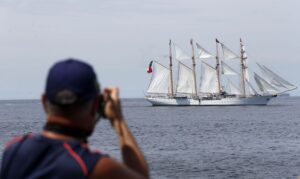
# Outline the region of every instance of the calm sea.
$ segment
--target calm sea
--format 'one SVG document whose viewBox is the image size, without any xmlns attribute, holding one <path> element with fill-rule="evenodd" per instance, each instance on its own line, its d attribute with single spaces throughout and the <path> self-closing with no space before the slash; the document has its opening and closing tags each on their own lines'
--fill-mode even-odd
<svg viewBox="0 0 300 179">
<path fill-rule="evenodd" d="M 214 178 L 218 179 L 225 178 L 295 178 L 300 175 L 300 97 L 290 97 L 273 100 L 268 106 L 220 107 L 153 107 L 143 99 L 124 99 L 123 104 L 126 120 L 142 149 L 148 161 L 152 178 L 162 179 L 167 178 L 179 179 L 192 178 Z M 16 101 L 0 101 L 0 152 L 3 152 L 4 142 L 15 136 L 30 132 L 39 132 L 46 120 L 40 102 L 35 100 L 18 100 Z M 120 159 L 117 139 L 107 120 L 101 120 L 90 140 L 92 146 L 108 153 L 115 158 Z"/>
</svg>

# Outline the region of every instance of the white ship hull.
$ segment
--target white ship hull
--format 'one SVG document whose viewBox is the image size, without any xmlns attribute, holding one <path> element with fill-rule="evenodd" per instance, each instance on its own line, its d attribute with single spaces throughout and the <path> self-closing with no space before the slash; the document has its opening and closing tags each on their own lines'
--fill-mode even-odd
<svg viewBox="0 0 300 179">
<path fill-rule="evenodd" d="M 236 106 L 257 105 L 267 105 L 271 98 L 276 97 L 274 96 L 263 96 L 255 95 L 253 96 L 242 97 L 230 96 L 222 97 L 218 99 L 214 98 L 208 99 L 202 98 L 198 99 L 179 97 L 149 97 L 151 96 L 146 97 L 146 101 L 147 100 L 154 106 Z"/>
</svg>

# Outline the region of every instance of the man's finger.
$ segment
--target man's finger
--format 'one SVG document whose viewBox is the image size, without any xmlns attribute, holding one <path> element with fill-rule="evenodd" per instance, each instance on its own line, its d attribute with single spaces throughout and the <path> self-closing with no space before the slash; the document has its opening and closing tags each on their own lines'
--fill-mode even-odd
<svg viewBox="0 0 300 179">
<path fill-rule="evenodd" d="M 119 89 L 116 87 L 107 87 L 109 88 L 105 88 L 104 91 L 110 94 L 110 97 L 114 100 L 118 100 L 119 98 Z"/>
</svg>

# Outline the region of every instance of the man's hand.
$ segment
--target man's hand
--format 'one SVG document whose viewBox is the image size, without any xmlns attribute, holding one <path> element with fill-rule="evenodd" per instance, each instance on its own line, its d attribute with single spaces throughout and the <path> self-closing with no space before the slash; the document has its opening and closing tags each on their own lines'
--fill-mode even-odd
<svg viewBox="0 0 300 179">
<path fill-rule="evenodd" d="M 106 116 L 111 122 L 113 125 L 114 120 L 121 120 L 123 119 L 121 107 L 121 104 L 119 96 L 119 89 L 115 87 L 110 87 L 112 88 L 105 88 L 104 91 L 104 96 L 105 106 L 104 111 Z"/>
</svg>

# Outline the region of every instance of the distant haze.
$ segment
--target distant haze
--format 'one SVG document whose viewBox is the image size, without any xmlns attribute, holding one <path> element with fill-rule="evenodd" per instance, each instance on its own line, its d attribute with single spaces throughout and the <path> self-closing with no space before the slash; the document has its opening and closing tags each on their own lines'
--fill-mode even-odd
<svg viewBox="0 0 300 179">
<path fill-rule="evenodd" d="M 0 0 L 0 99 L 35 99 L 39 98 L 44 89 L 46 75 L 50 66 L 58 60 L 69 57 L 74 57 L 85 60 L 94 66 L 102 86 L 120 86 L 122 97 L 143 97 L 149 82 L 150 75 L 145 72 L 149 62 L 153 57 L 168 54 L 168 40 L 172 39 L 187 52 L 191 52 L 189 41 L 191 37 L 211 52 L 215 52 L 214 38 L 218 38 L 234 51 L 239 52 L 239 38 L 242 37 L 246 46 L 251 67 L 255 68 L 255 62 L 259 62 L 272 69 L 290 82 L 300 87 L 299 73 L 300 59 L 299 55 L 300 27 L 299 23 L 300 11 L 300 1 L 292 0 L 248 0 L 244 1 L 238 0 L 219 1 L 215 0 L 204 1 L 194 0 L 189 1 L 169 0 L 93 0 L 87 1 L 73 0 Z M 294 95 L 300 95 L 299 88 L 290 94 Z"/>
</svg>

